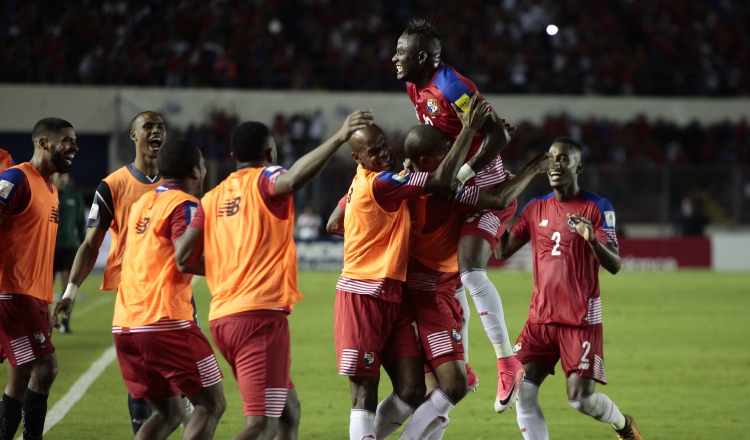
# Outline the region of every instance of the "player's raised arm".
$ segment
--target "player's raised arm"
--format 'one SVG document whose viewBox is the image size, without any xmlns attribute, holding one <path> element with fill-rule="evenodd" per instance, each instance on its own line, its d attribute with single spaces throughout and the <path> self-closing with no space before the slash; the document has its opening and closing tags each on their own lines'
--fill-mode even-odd
<svg viewBox="0 0 750 440">
<path fill-rule="evenodd" d="M 549 154 L 546 152 L 540 154 L 533 159 L 520 171 L 518 175 L 502 183 L 497 189 L 491 190 L 483 188 L 480 191 L 477 207 L 478 210 L 485 209 L 490 209 L 501 210 L 507 208 L 523 191 L 537 174 L 546 173 L 549 169 Z"/>
<path fill-rule="evenodd" d="M 602 243 L 596 236 L 592 222 L 588 219 L 582 216 L 568 213 L 569 225 L 582 237 L 586 240 L 593 251 L 596 258 L 602 266 L 609 272 L 613 274 L 618 273 L 621 267 L 621 260 L 618 248 L 612 243 Z"/>
<path fill-rule="evenodd" d="M 286 173 L 279 174 L 275 182 L 275 194 L 280 195 L 292 193 L 300 190 L 319 174 L 339 147 L 346 143 L 354 132 L 373 123 L 374 119 L 371 110 L 359 110 L 348 116 L 338 133 L 310 152 L 306 154 L 296 161 Z"/>
<path fill-rule="evenodd" d="M 459 171 L 464 162 L 474 135 L 490 116 L 489 105 L 486 101 L 478 99 L 478 92 L 472 96 L 469 107 L 466 113 L 459 115 L 463 126 L 459 135 L 445 158 L 434 173 L 430 173 L 427 182 L 425 186 L 424 193 L 431 193 L 444 192 L 450 190 Z"/>
<path fill-rule="evenodd" d="M 493 109 L 491 111 L 489 117 L 480 129 L 479 132 L 485 136 L 477 152 L 462 168 L 458 178 L 463 183 L 475 175 L 477 171 L 482 170 L 494 160 L 502 151 L 510 141 L 510 135 L 503 120 L 497 116 Z M 461 111 L 453 105 L 457 115 L 461 118 Z"/>
</svg>

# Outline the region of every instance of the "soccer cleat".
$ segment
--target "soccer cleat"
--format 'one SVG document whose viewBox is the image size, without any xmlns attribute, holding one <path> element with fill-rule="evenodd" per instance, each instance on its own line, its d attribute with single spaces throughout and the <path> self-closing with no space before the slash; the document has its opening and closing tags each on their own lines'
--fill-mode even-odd
<svg viewBox="0 0 750 440">
<path fill-rule="evenodd" d="M 525 375 L 523 367 L 521 363 L 513 356 L 501 359 L 498 359 L 498 388 L 497 395 L 494 407 L 496 412 L 501 413 L 508 409 L 517 399 L 521 383 Z"/>
<path fill-rule="evenodd" d="M 184 416 L 181 424 L 183 428 L 186 428 L 190 418 L 194 411 L 194 406 L 187 397 L 183 395 L 182 397 L 182 401 L 184 408 Z"/>
<path fill-rule="evenodd" d="M 479 380 L 477 376 L 473 371 L 468 363 L 465 364 L 467 375 L 467 384 L 468 390 L 472 392 L 476 392 L 479 384 Z"/>
<path fill-rule="evenodd" d="M 644 440 L 640 433 L 634 420 L 630 415 L 625 414 L 626 423 L 622 430 L 616 430 L 617 435 L 618 439 L 623 440 Z"/>
</svg>

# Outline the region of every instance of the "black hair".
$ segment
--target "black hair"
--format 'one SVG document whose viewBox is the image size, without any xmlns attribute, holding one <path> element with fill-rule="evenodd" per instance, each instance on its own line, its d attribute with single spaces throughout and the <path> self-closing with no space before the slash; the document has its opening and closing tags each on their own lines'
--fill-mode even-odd
<svg viewBox="0 0 750 440">
<path fill-rule="evenodd" d="M 259 122 L 253 121 L 241 123 L 232 133 L 230 141 L 231 150 L 237 162 L 247 162 L 261 160 L 265 157 L 265 149 L 268 137 L 270 136 L 270 132 L 267 126 Z"/>
<path fill-rule="evenodd" d="M 160 147 L 157 156 L 157 166 L 161 175 L 165 179 L 179 179 L 187 177 L 194 167 L 200 167 L 201 152 L 194 142 L 186 138 L 178 138 L 170 141 Z"/>
<path fill-rule="evenodd" d="M 556 143 L 560 143 L 565 144 L 571 147 L 578 152 L 578 153 L 582 158 L 582 148 L 580 144 L 574 140 L 568 137 L 561 136 L 556 138 L 555 138 L 552 143 L 552 144 Z"/>
<path fill-rule="evenodd" d="M 136 120 L 142 115 L 150 113 L 154 114 L 160 117 L 162 116 L 158 113 L 153 111 L 148 110 L 150 111 L 145 111 L 141 112 L 134 117 L 131 121 L 130 126 L 130 132 L 135 131 L 135 129 L 134 125 Z"/>
<path fill-rule="evenodd" d="M 432 38 L 439 42 L 442 39 L 434 23 L 424 19 L 413 19 L 409 24 L 403 34 L 410 35 L 420 35 Z"/>
<path fill-rule="evenodd" d="M 46 137 L 53 135 L 59 134 L 62 129 L 67 128 L 73 128 L 72 124 L 65 120 L 53 117 L 45 118 L 36 123 L 32 131 L 32 140 L 35 144 L 39 138 Z"/>
<path fill-rule="evenodd" d="M 404 152 L 407 157 L 412 159 L 416 159 L 422 156 L 429 156 L 437 153 L 437 150 L 447 143 L 450 144 L 450 137 L 441 129 L 432 125 L 422 124 L 414 127 L 408 132 L 404 140 Z"/>
</svg>

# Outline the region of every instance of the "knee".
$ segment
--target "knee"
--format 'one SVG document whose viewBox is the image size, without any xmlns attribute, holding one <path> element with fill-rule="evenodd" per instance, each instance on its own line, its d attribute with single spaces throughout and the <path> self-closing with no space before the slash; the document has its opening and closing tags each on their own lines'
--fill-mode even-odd
<svg viewBox="0 0 750 440">
<path fill-rule="evenodd" d="M 282 414 L 282 418 L 287 425 L 295 426 L 298 425 L 301 418 L 301 404 L 299 400 L 295 397 L 288 399 L 286 405 Z"/>
<path fill-rule="evenodd" d="M 464 374 L 456 374 L 448 380 L 442 380 L 440 384 L 440 388 L 443 392 L 455 405 L 466 396 L 468 389 L 467 378 L 465 373 L 465 369 L 457 371 Z"/>
<path fill-rule="evenodd" d="M 209 409 L 212 414 L 213 415 L 218 418 L 225 412 L 226 408 L 226 401 L 223 393 L 218 395 L 215 399 L 212 399 L 211 405 Z"/>
<path fill-rule="evenodd" d="M 569 399 L 569 403 L 572 408 L 579 412 L 587 415 L 591 415 L 596 407 L 596 403 L 597 399 L 595 394 L 591 394 L 591 395 L 579 398 L 573 399 Z"/>
<path fill-rule="evenodd" d="M 395 393 L 402 401 L 415 408 L 419 406 L 425 398 L 426 392 L 426 385 L 422 382 L 411 382 L 394 391 Z"/>
<path fill-rule="evenodd" d="M 42 388 L 48 390 L 52 385 L 58 373 L 58 368 L 55 356 L 48 356 L 40 360 L 40 361 L 33 369 L 31 375 L 34 382 L 42 385 Z"/>
</svg>

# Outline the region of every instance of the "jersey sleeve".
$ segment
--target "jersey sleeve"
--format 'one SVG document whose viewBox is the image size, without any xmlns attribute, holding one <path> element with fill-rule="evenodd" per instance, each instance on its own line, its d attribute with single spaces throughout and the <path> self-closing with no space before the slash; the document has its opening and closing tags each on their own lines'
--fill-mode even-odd
<svg viewBox="0 0 750 440">
<path fill-rule="evenodd" d="M 197 208 L 195 215 L 189 225 L 191 227 L 193 227 L 203 231 L 205 228 L 205 212 L 202 207 L 202 206 L 199 202 Z"/>
<path fill-rule="evenodd" d="M 479 195 L 481 190 L 480 187 L 472 186 L 467 187 L 465 185 L 459 192 L 453 205 L 454 209 L 461 212 L 471 212 L 475 210 L 479 199 Z"/>
<path fill-rule="evenodd" d="M 606 198 L 601 198 L 596 203 L 598 210 L 601 215 L 599 219 L 596 222 L 592 221 L 596 237 L 599 241 L 614 244 L 615 247 L 618 247 L 615 224 L 616 222 L 616 218 L 614 209 L 611 203 Z"/>
<path fill-rule="evenodd" d="M 284 219 L 287 217 L 289 204 L 292 203 L 292 194 L 277 195 L 275 191 L 275 183 L 278 176 L 288 171 L 279 166 L 268 166 L 262 173 L 258 181 L 258 189 L 267 207 L 277 218 Z"/>
<path fill-rule="evenodd" d="M 14 215 L 19 213 L 26 209 L 30 202 L 31 198 L 31 193 L 27 177 L 25 173 L 19 169 L 15 168 L 11 168 L 3 171 L 0 175 L 0 221 L 10 215 Z"/>
<path fill-rule="evenodd" d="M 163 226 L 161 231 L 158 232 L 162 237 L 169 238 L 174 244 L 185 231 L 195 217 L 198 209 L 198 203 L 191 201 L 185 201 L 174 209 Z"/>
<path fill-rule="evenodd" d="M 419 172 L 402 175 L 397 173 L 387 172 L 382 172 L 374 179 L 372 188 L 374 197 L 378 204 L 385 210 L 389 212 L 394 212 L 398 210 L 404 200 L 412 199 L 420 197 L 424 192 L 429 174 L 424 172 Z"/>
<path fill-rule="evenodd" d="M 346 206 L 349 196 L 347 195 L 338 201 L 338 206 L 341 210 L 346 211 Z"/>
<path fill-rule="evenodd" d="M 104 181 L 102 181 L 97 188 L 87 221 L 87 226 L 104 230 L 109 229 L 114 219 L 114 208 L 113 199 L 109 185 Z"/>
<path fill-rule="evenodd" d="M 517 221 L 513 225 L 510 232 L 517 237 L 527 241 L 531 238 L 530 224 L 529 219 L 531 208 L 531 201 L 524 208 L 519 216 Z"/>
</svg>

